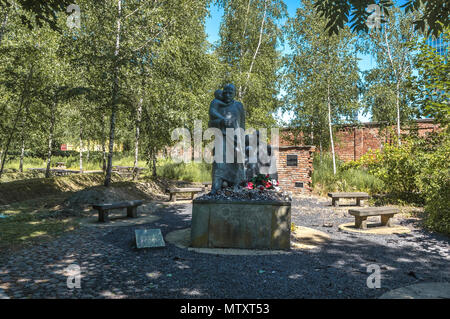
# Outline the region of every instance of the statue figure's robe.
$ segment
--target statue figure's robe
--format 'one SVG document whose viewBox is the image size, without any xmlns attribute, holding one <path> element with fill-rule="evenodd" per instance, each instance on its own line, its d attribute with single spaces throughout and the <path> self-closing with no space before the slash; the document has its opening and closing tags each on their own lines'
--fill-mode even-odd
<svg viewBox="0 0 450 319">
<path fill-rule="evenodd" d="M 213 100 L 210 106 L 209 119 L 209 127 L 214 127 L 220 129 L 223 137 L 222 150 L 223 150 L 222 154 L 223 158 L 222 162 L 214 160 L 212 166 L 212 172 L 213 182 L 216 178 L 220 178 L 223 180 L 233 184 L 238 184 L 244 180 L 245 180 L 244 163 L 237 163 L 236 152 L 241 152 L 243 158 L 245 157 L 244 148 L 244 140 L 239 144 L 234 141 L 234 145 L 227 143 L 226 134 L 226 128 L 223 124 L 222 120 L 225 118 L 231 120 L 233 128 L 242 128 L 245 132 L 245 112 L 242 103 L 234 100 L 224 106 L 220 106 Z M 234 163 L 227 163 L 226 160 L 227 148 L 231 148 L 229 147 L 235 148 L 234 155 Z M 219 113 L 223 118 L 217 117 Z"/>
</svg>

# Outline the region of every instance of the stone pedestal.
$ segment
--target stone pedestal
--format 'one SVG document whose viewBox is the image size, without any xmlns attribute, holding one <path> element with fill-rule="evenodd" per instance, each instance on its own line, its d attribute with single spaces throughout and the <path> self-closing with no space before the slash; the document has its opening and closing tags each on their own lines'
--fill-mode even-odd
<svg viewBox="0 0 450 319">
<path fill-rule="evenodd" d="M 194 200 L 192 211 L 191 242 L 191 247 L 204 248 L 230 248 L 253 249 L 270 249 L 277 250 L 290 248 L 291 203 L 282 201 L 236 201 L 218 200 L 200 201 Z"/>
</svg>

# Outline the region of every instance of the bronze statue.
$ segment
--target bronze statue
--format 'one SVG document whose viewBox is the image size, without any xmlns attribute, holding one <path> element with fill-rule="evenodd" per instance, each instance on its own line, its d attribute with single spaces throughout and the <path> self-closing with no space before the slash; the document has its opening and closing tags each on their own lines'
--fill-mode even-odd
<svg viewBox="0 0 450 319">
<path fill-rule="evenodd" d="M 241 153 L 244 157 L 244 140 L 243 131 L 245 131 L 245 112 L 242 103 L 234 100 L 236 90 L 234 84 L 229 84 L 224 87 L 221 95 L 219 90 L 215 92 L 215 99 L 210 103 L 209 118 L 209 127 L 214 127 L 221 130 L 223 139 L 221 144 L 222 150 L 221 158 L 214 157 L 212 168 L 212 188 L 211 193 L 214 194 L 221 189 L 224 182 L 228 185 L 233 185 L 235 191 L 237 191 L 240 184 L 245 180 L 244 163 L 240 163 L 237 159 L 236 155 Z M 234 135 L 232 142 L 227 142 L 226 135 L 227 128 L 242 129 L 242 134 Z M 231 160 L 226 158 L 227 149 L 233 148 L 234 157 Z M 221 147 L 217 143 L 216 147 Z"/>
</svg>

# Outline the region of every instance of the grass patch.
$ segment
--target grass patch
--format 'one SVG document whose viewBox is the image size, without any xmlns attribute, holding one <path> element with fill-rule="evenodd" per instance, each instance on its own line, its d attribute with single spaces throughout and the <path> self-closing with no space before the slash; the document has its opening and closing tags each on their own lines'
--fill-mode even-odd
<svg viewBox="0 0 450 319">
<path fill-rule="evenodd" d="M 374 194 L 383 192 L 384 184 L 381 180 L 362 169 L 353 168 L 344 170 L 342 167 L 342 162 L 338 160 L 336 164 L 337 168 L 336 174 L 333 174 L 333 168 L 332 159 L 329 154 L 322 154 L 322 160 L 319 156 L 315 156 L 313 161 L 314 169 L 312 176 L 312 180 L 314 191 L 320 195 L 325 196 L 329 192 L 353 192 L 357 191 L 366 192 L 370 194 Z"/>
<path fill-rule="evenodd" d="M 28 246 L 55 238 L 67 232 L 72 231 L 77 228 L 79 224 L 76 217 L 71 217 L 60 213 L 61 208 L 60 204 L 68 195 L 54 195 L 45 198 L 35 199 L 11 204 L 0 207 L 0 212 L 7 217 L 0 219 L 0 250 L 7 249 L 16 249 L 24 246 Z"/>
<path fill-rule="evenodd" d="M 51 164 L 51 168 L 55 168 L 57 162 L 64 162 L 67 169 L 79 170 L 80 166 L 80 160 L 79 156 L 75 156 L 52 156 Z M 83 170 L 102 170 L 102 160 L 101 153 L 92 152 L 89 160 L 87 160 L 86 153 L 83 153 Z M 23 163 L 24 173 L 27 172 L 27 168 L 45 168 L 47 164 L 45 159 L 34 157 L 24 157 Z M 113 159 L 113 166 L 134 166 L 134 156 L 130 156 L 121 154 L 114 154 Z M 10 158 L 5 164 L 6 172 L 13 173 L 18 173 L 20 161 L 16 156 L 15 158 Z M 139 160 L 137 165 L 140 167 L 146 167 L 147 165 L 145 161 Z M 2 176 L 2 181 L 6 181 L 3 178 Z"/>
<path fill-rule="evenodd" d="M 102 185 L 104 181 L 104 175 L 101 173 L 93 173 L 89 174 L 77 174 L 61 177 L 41 178 L 37 178 L 18 180 L 6 183 L 0 183 L 0 205 L 8 204 L 15 202 L 24 201 L 41 197 L 77 191 L 81 190 L 88 187 Z M 112 181 L 114 182 L 122 180 L 118 174 L 112 174 Z"/>
<path fill-rule="evenodd" d="M 211 175 L 212 165 L 204 162 L 200 163 L 190 162 L 192 163 L 174 163 L 173 161 L 164 159 L 159 159 L 157 165 L 157 176 L 165 178 L 175 180 L 193 182 L 204 182 L 211 181 Z"/>
</svg>

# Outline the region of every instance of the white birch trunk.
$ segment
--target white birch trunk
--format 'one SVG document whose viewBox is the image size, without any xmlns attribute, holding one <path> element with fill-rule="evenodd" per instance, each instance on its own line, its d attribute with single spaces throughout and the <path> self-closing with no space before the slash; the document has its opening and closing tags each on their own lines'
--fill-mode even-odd
<svg viewBox="0 0 450 319">
<path fill-rule="evenodd" d="M 83 134 L 83 129 L 82 125 L 80 125 L 80 129 L 79 144 L 79 159 L 80 157 L 79 163 L 79 167 L 80 173 L 83 173 L 83 138 L 82 140 Z"/>
<path fill-rule="evenodd" d="M 399 81 L 397 81 L 397 85 L 396 90 L 397 88 L 396 97 L 397 116 L 397 131 L 398 145 L 401 145 L 401 138 L 400 133 L 401 135 L 400 128 L 400 85 Z"/>
<path fill-rule="evenodd" d="M 335 176 L 336 174 L 336 166 L 335 153 L 333 137 L 332 129 L 331 114 L 331 110 L 330 91 L 330 85 L 328 82 L 327 91 L 327 99 L 328 113 L 329 131 L 332 154 L 333 166 L 333 172 Z"/>
<path fill-rule="evenodd" d="M 117 0 L 118 6 L 118 14 L 117 25 L 116 42 L 114 56 L 115 57 L 114 66 L 114 77 L 113 81 L 112 102 L 111 100 L 112 106 L 110 124 L 109 149 L 105 181 L 104 185 L 108 187 L 111 181 L 112 167 L 113 148 L 114 144 L 115 128 L 117 101 L 116 101 L 118 93 L 119 87 L 118 80 L 118 61 L 120 46 L 121 19 L 122 10 L 121 9 L 121 0 Z"/>
<path fill-rule="evenodd" d="M 136 180 L 138 175 L 137 170 L 138 165 L 139 147 L 140 129 L 140 125 L 142 113 L 142 108 L 143 98 L 141 97 L 138 104 L 136 117 L 135 128 L 135 155 L 134 162 L 133 175 L 133 179 Z"/>
</svg>

